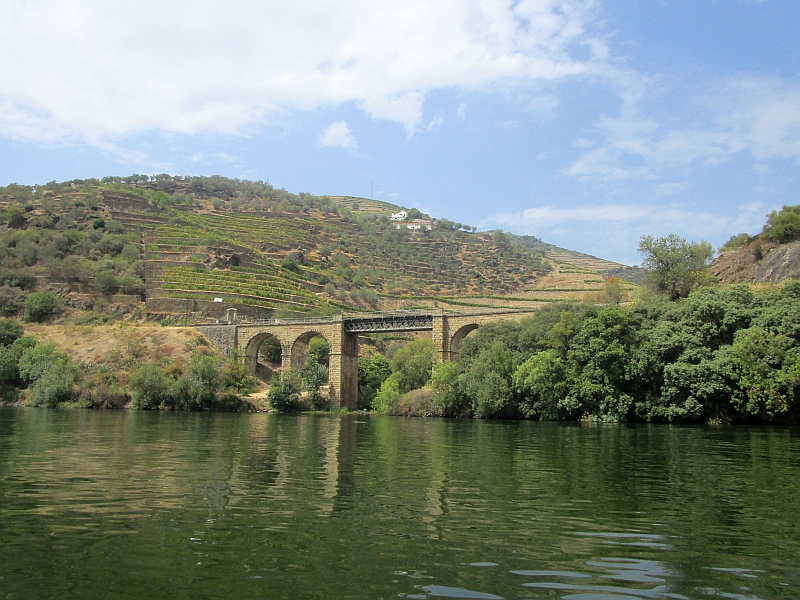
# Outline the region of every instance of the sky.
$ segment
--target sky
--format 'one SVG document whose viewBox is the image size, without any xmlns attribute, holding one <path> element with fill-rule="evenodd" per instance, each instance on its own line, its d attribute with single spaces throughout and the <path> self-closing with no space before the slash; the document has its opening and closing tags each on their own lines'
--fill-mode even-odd
<svg viewBox="0 0 800 600">
<path fill-rule="evenodd" d="M 487 230 L 499 228 L 627 264 L 639 264 L 639 236 L 677 234 L 719 246 L 734 234 L 759 232 L 769 211 L 800 201 L 800 0 L 410 0 L 377 2 L 362 0 L 192 0 L 0 0 L 0 184 L 31 184 L 133 173 L 224 176 L 266 181 L 293 192 L 373 197 Z"/>
</svg>

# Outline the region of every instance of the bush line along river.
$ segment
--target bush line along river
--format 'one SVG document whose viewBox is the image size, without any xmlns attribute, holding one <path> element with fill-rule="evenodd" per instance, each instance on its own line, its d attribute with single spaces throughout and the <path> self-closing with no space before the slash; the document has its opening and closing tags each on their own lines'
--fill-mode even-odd
<svg viewBox="0 0 800 600">
<path fill-rule="evenodd" d="M 536 598 L 603 600 L 666 598 L 800 598 L 800 460 L 798 429 L 396 418 L 358 415 L 209 414 L 132 411 L 57 411 L 37 409 L 0 409 L 0 596 L 4 598 Z"/>
</svg>

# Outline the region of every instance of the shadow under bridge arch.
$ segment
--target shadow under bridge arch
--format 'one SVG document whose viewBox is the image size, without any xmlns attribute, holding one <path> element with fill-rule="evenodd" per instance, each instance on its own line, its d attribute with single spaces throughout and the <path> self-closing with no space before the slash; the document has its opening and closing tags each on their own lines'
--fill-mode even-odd
<svg viewBox="0 0 800 600">
<path fill-rule="evenodd" d="M 279 362 L 283 368 L 289 365 L 290 349 L 284 341 L 275 333 L 268 331 L 263 331 L 252 337 L 248 342 L 245 349 L 245 364 L 249 373 L 253 374 L 257 372 L 259 361 L 259 352 L 262 346 L 266 342 L 271 342 L 270 345 L 280 349 L 280 356 L 266 357 L 269 362 Z"/>
<path fill-rule="evenodd" d="M 453 334 L 450 340 L 449 348 L 450 360 L 455 361 L 459 354 L 461 344 L 465 337 L 478 328 L 478 323 L 470 323 L 462 326 Z"/>
<path fill-rule="evenodd" d="M 312 330 L 299 335 L 293 342 L 291 346 L 290 357 L 290 363 L 292 368 L 297 368 L 301 367 L 305 364 L 310 348 L 312 341 L 316 338 L 321 338 L 327 346 L 327 348 L 323 348 L 320 357 L 320 363 L 327 368 L 329 365 L 329 354 L 331 346 L 330 341 L 325 335 L 318 331 Z"/>
</svg>

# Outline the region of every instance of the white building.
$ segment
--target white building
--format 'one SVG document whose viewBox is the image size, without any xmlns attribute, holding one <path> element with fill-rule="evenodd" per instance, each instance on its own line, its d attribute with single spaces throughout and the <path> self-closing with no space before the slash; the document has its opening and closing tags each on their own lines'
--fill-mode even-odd
<svg viewBox="0 0 800 600">
<path fill-rule="evenodd" d="M 396 221 L 405 221 L 407 218 L 407 212 L 404 210 L 402 210 L 396 213 L 391 213 L 391 220 Z"/>
</svg>

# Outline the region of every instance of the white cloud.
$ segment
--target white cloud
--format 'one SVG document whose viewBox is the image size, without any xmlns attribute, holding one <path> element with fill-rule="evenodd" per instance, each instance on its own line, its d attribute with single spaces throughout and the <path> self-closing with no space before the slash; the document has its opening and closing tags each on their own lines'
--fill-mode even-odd
<svg viewBox="0 0 800 600">
<path fill-rule="evenodd" d="M 481 0 L 405 0 L 401 2 L 346 1 L 208 0 L 188 4 L 177 0 L 105 2 L 101 0 L 7 0 L 0 5 L 0 135 L 39 140 L 74 136 L 90 140 L 117 138 L 142 131 L 247 133 L 248 128 L 294 111 L 353 102 L 370 117 L 397 122 L 411 135 L 423 124 L 425 94 L 436 89 L 492 90 L 535 87 L 539 84 L 577 76 L 608 75 L 606 43 L 591 34 L 597 0 Z"/>
<path fill-rule="evenodd" d="M 800 88 L 776 81 L 741 77 L 725 84 L 717 94 L 704 94 L 693 107 L 682 106 L 684 113 L 678 119 L 688 125 L 664 128 L 656 118 L 642 116 L 637 108 L 638 98 L 624 105 L 618 118 L 603 117 L 597 122 L 597 129 L 601 139 L 595 148 L 585 139 L 577 140 L 573 146 L 587 149 L 561 172 L 566 175 L 598 181 L 657 180 L 671 170 L 697 166 L 712 166 L 725 162 L 742 153 L 747 153 L 758 162 L 784 158 L 800 162 Z M 663 120 L 676 121 L 675 114 L 665 116 Z"/>
<path fill-rule="evenodd" d="M 439 128 L 444 121 L 444 116 L 442 112 L 438 112 L 428 124 L 424 129 L 429 132 Z"/>
<path fill-rule="evenodd" d="M 762 202 L 738 205 L 738 211 L 732 214 L 721 214 L 710 211 L 687 209 L 677 205 L 655 205 L 609 204 L 594 206 L 580 206 L 564 208 L 549 206 L 532 207 L 518 213 L 500 213 L 491 215 L 479 225 L 483 229 L 499 227 L 520 234 L 543 236 L 556 243 L 562 238 L 561 243 L 570 248 L 582 248 L 608 256 L 609 252 L 632 264 L 638 260 L 632 251 L 641 235 L 651 234 L 661 236 L 673 233 L 695 240 L 706 239 L 721 243 L 733 233 L 748 232 L 757 234 L 764 222 L 764 215 L 769 209 Z"/>
<path fill-rule="evenodd" d="M 458 107 L 456 113 L 456 117 L 460 120 L 464 120 L 466 117 L 465 111 L 466 107 L 466 103 L 461 103 Z"/>
<path fill-rule="evenodd" d="M 211 159 L 229 164 L 235 164 L 238 160 L 235 156 L 222 152 L 212 153 L 206 154 L 201 152 L 197 152 L 188 159 L 193 163 L 200 163 L 209 162 Z"/>
<path fill-rule="evenodd" d="M 319 136 L 318 145 L 322 147 L 328 147 L 343 148 L 349 150 L 353 155 L 357 154 L 358 148 L 357 142 L 348 125 L 345 121 L 332 122 L 325 131 Z"/>
</svg>

